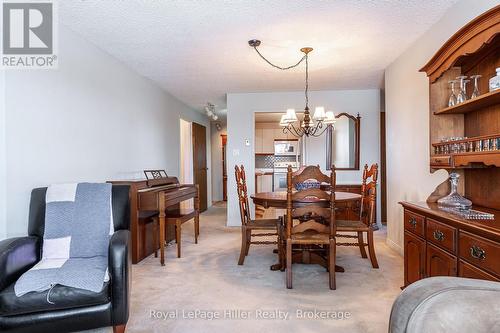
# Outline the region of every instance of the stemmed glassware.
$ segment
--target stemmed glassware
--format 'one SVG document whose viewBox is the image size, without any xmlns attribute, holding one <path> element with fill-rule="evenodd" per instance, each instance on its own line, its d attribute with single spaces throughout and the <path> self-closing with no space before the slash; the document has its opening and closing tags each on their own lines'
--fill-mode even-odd
<svg viewBox="0 0 500 333">
<path fill-rule="evenodd" d="M 447 82 L 450 83 L 451 89 L 451 94 L 448 101 L 448 108 L 457 104 L 457 98 L 455 90 L 455 84 L 459 81 L 455 80 L 451 80 Z"/>
<path fill-rule="evenodd" d="M 471 99 L 478 97 L 480 94 L 480 93 L 478 85 L 478 79 L 482 76 L 477 74 L 478 75 L 473 75 L 469 77 L 474 80 L 474 87 L 473 92 L 471 96 Z"/>
<path fill-rule="evenodd" d="M 470 82 L 468 81 L 470 80 L 464 80 L 468 77 L 461 75 L 463 76 L 459 76 L 455 79 L 458 79 L 460 83 L 460 88 L 459 92 L 457 96 L 457 104 L 461 103 L 467 100 L 466 89 L 466 83 Z"/>
</svg>

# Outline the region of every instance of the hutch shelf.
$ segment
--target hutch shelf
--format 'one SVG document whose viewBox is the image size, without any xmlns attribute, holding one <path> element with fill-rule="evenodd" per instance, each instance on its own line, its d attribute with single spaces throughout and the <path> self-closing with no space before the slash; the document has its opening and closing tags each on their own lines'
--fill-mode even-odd
<svg viewBox="0 0 500 333">
<path fill-rule="evenodd" d="M 462 114 L 475 111 L 479 111 L 485 109 L 490 106 L 498 105 L 500 102 L 500 90 L 496 90 L 494 91 L 485 93 L 473 99 L 470 99 L 464 102 L 450 107 L 446 107 L 433 113 L 436 115 L 457 114 Z"/>
</svg>

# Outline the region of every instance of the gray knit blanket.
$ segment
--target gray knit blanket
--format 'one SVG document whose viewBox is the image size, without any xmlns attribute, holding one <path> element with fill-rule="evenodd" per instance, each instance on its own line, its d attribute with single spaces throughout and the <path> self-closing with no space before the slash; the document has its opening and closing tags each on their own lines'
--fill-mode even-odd
<svg viewBox="0 0 500 333">
<path fill-rule="evenodd" d="M 60 285 L 97 292 L 101 291 L 104 283 L 108 278 L 108 254 L 109 240 L 114 231 L 111 202 L 111 184 L 97 183 L 80 183 L 76 184 L 61 184 L 49 186 L 47 190 L 46 199 L 45 227 L 41 260 L 33 267 L 22 275 L 15 284 L 15 296 L 21 296 L 27 293 L 36 291 L 41 292 L 49 290 L 47 301 L 51 303 L 50 298 L 50 289 L 56 285 Z"/>
</svg>

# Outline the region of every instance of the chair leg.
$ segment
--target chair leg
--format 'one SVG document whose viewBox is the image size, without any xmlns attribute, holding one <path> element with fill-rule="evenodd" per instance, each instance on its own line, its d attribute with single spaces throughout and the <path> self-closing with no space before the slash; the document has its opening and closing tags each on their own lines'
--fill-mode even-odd
<svg viewBox="0 0 500 333">
<path fill-rule="evenodd" d="M 336 240 L 334 239 L 330 239 L 329 246 L 328 264 L 329 268 L 329 286 L 331 290 L 335 290 L 336 288 L 335 266 L 336 258 Z"/>
<path fill-rule="evenodd" d="M 113 333 L 124 333 L 125 331 L 126 325 L 120 325 L 116 326 L 113 326 Z"/>
<path fill-rule="evenodd" d="M 251 230 L 247 230 L 246 233 L 246 243 L 245 256 L 248 256 L 249 250 L 251 243 Z"/>
<path fill-rule="evenodd" d="M 370 229 L 367 234 L 368 242 L 368 247 L 370 258 L 372 265 L 373 268 L 379 268 L 379 267 L 376 256 L 374 247 L 373 230 Z"/>
<path fill-rule="evenodd" d="M 363 232 L 357 232 L 358 236 L 358 242 L 360 251 L 362 258 L 367 258 L 367 254 L 365 249 L 364 242 Z"/>
<path fill-rule="evenodd" d="M 177 251 L 177 257 L 180 258 L 181 256 L 181 223 L 178 219 L 178 221 L 176 221 L 176 233 Z"/>
<path fill-rule="evenodd" d="M 194 224 L 195 243 L 196 244 L 198 244 L 199 226 L 199 218 L 197 217 L 195 217 Z"/>
<path fill-rule="evenodd" d="M 286 286 L 288 289 L 292 289 L 292 244 L 290 239 L 287 239 L 286 244 Z"/>
<path fill-rule="evenodd" d="M 247 250 L 247 234 L 246 227 L 244 226 L 242 226 L 241 231 L 242 231 L 241 238 L 242 240 L 240 254 L 238 262 L 238 265 L 243 265 Z"/>
<path fill-rule="evenodd" d="M 283 269 L 285 265 L 284 260 L 284 256 L 282 244 L 282 227 L 280 224 L 277 228 L 278 231 L 277 244 L 278 255 L 280 270 L 284 270 Z"/>
</svg>

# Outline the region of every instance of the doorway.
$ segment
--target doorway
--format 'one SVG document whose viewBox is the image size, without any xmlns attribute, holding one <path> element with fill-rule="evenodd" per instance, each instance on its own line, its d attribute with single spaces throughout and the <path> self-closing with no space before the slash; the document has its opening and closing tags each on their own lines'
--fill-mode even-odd
<svg viewBox="0 0 500 333">
<path fill-rule="evenodd" d="M 200 211 L 202 212 L 206 210 L 208 205 L 207 200 L 207 173 L 208 169 L 207 164 L 207 152 L 206 131 L 206 127 L 202 125 L 193 122 L 192 125 L 193 169 L 193 179 L 195 184 L 198 184 L 199 188 L 200 202 Z"/>
<path fill-rule="evenodd" d="M 193 156 L 192 123 L 186 120 L 180 119 L 180 175 L 179 179 L 180 183 L 185 184 L 194 184 L 193 173 Z M 180 207 L 183 209 L 194 209 L 194 204 L 193 199 L 181 202 Z"/>
</svg>

